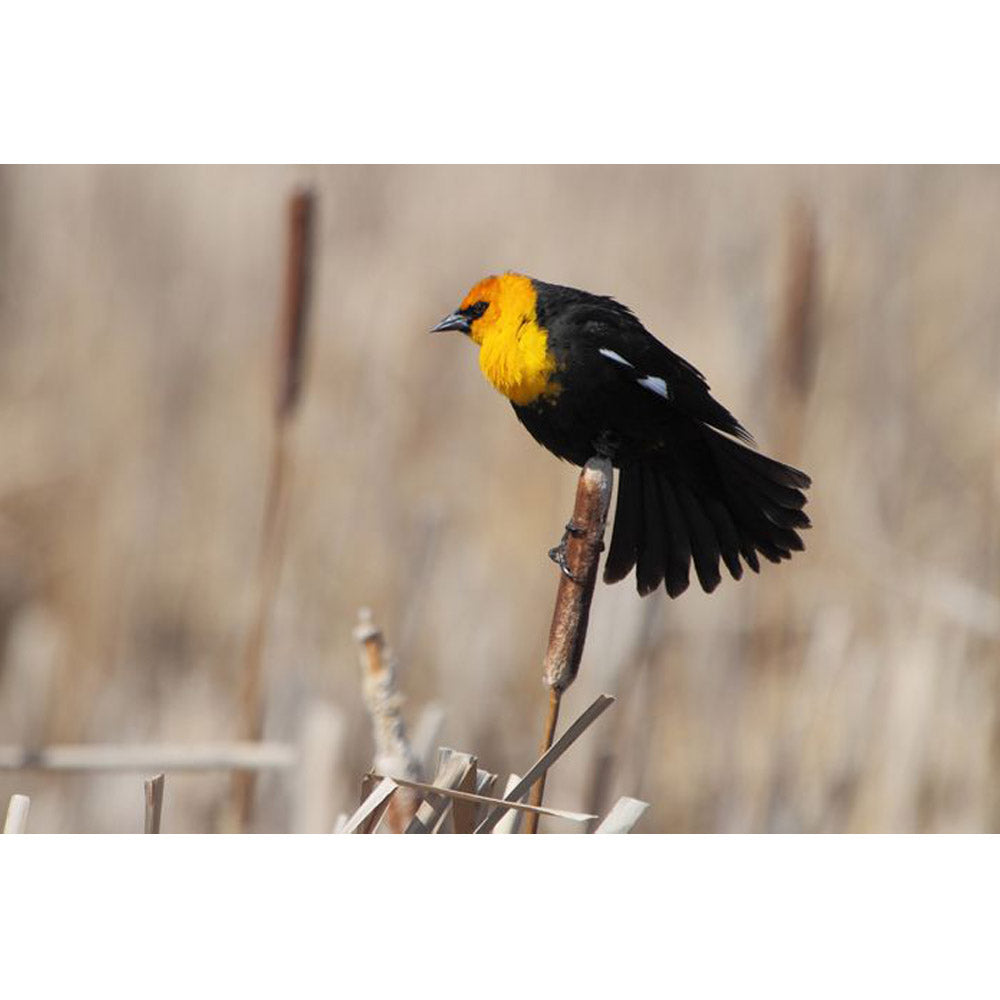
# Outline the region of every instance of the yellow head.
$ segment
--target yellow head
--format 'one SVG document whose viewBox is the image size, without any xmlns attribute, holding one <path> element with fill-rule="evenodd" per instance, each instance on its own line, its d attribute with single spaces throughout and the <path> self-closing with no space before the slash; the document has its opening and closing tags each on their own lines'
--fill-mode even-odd
<svg viewBox="0 0 1000 1000">
<path fill-rule="evenodd" d="M 518 405 L 526 405 L 544 397 L 554 397 L 561 389 L 553 377 L 558 366 L 548 347 L 547 331 L 538 324 L 536 310 L 537 293 L 532 279 L 519 274 L 508 273 L 482 279 L 470 289 L 457 310 L 439 323 L 432 332 L 455 330 L 465 333 L 480 347 L 480 368 L 494 387 Z"/>
</svg>

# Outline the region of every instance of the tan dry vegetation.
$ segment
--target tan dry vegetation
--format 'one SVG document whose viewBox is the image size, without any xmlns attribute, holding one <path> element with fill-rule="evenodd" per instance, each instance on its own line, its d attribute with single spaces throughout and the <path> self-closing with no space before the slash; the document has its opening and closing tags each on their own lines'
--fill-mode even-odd
<svg viewBox="0 0 1000 1000">
<path fill-rule="evenodd" d="M 806 555 L 713 594 L 639 600 L 630 582 L 597 589 L 581 676 L 565 698 L 568 719 L 605 689 L 620 700 L 549 777 L 547 805 L 588 809 L 596 759 L 611 751 L 619 761 L 605 801 L 626 793 L 653 803 L 640 829 L 663 831 L 974 831 L 1000 828 L 998 436 L 1000 432 L 1000 171 L 962 168 L 568 168 L 562 167 L 4 168 L 0 181 L 0 743 L 225 739 L 236 734 L 236 688 L 249 616 L 270 447 L 275 329 L 280 306 L 285 198 L 297 183 L 314 186 L 319 205 L 307 386 L 297 424 L 288 549 L 266 652 L 267 736 L 295 740 L 306 704 L 318 696 L 340 707 L 347 726 L 337 777 L 344 810 L 352 810 L 373 750 L 350 633 L 359 605 L 372 605 L 399 657 L 408 719 L 432 699 L 447 711 L 442 743 L 473 752 L 494 773 L 523 772 L 533 759 L 546 703 L 539 673 L 557 575 L 544 553 L 560 537 L 577 476 L 533 444 L 480 374 L 469 343 L 424 333 L 483 274 L 507 268 L 611 294 L 633 307 L 651 330 L 705 371 L 716 391 L 769 451 L 814 475 Z M 32 795 L 32 830 L 141 830 L 142 785 L 136 778 L 2 774 L 0 802 L 16 791 Z M 796 228 L 804 208 L 816 217 L 817 258 L 810 307 L 817 345 L 809 391 L 799 397 L 776 372 Z M 167 777 L 164 830 L 213 830 L 228 786 L 225 775 Z M 257 829 L 288 828 L 287 782 L 273 776 L 260 781 Z"/>
</svg>

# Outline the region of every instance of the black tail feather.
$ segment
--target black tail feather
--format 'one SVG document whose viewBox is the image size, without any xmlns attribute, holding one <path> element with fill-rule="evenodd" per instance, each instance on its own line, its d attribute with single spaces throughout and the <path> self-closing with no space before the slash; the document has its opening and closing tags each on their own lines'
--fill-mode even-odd
<svg viewBox="0 0 1000 1000">
<path fill-rule="evenodd" d="M 664 516 L 656 476 L 656 470 L 647 465 L 639 466 L 642 488 L 643 515 L 642 522 L 642 543 L 637 553 L 636 575 L 638 592 L 644 596 L 657 589 L 662 581 L 666 559 Z"/>
<path fill-rule="evenodd" d="M 635 565 L 641 530 L 642 512 L 642 487 L 638 465 L 628 465 L 620 470 L 618 482 L 618 495 L 612 539 L 604 568 L 603 578 L 606 583 L 615 583 L 625 578 Z"/>
<path fill-rule="evenodd" d="M 667 556 L 664 571 L 666 589 L 669 596 L 677 597 L 689 587 L 689 580 L 692 542 L 673 488 L 668 478 L 661 475 L 657 477 L 664 512 L 667 519 Z"/>
<path fill-rule="evenodd" d="M 740 463 L 741 471 L 760 491 L 764 495 L 777 504 L 788 509 L 801 511 L 805 504 L 806 500 L 805 494 L 798 489 L 786 486 L 768 479 L 761 470 Z"/>
<path fill-rule="evenodd" d="M 699 581 L 704 591 L 709 594 L 714 590 L 721 580 L 718 564 L 720 552 L 719 544 L 712 526 L 699 504 L 686 485 L 680 485 L 676 490 L 690 533 L 692 555 Z"/>
<path fill-rule="evenodd" d="M 766 482 L 779 484 L 794 490 L 808 489 L 811 485 L 811 478 L 799 470 L 770 458 L 739 443 L 714 432 L 708 432 L 714 448 L 735 460 L 748 469 L 760 475 Z M 802 496 L 802 503 L 806 502 Z"/>
<path fill-rule="evenodd" d="M 682 451 L 624 464 L 620 470 L 618 499 L 612 539 L 604 571 L 605 582 L 613 583 L 624 578 L 635 565 L 638 593 L 646 595 L 664 583 L 671 598 L 687 590 L 692 560 L 702 589 L 711 593 L 721 581 L 720 557 L 733 579 L 739 580 L 744 572 L 741 560 L 756 573 L 760 571 L 759 555 L 776 564 L 805 548 L 798 531 L 809 527 L 804 490 L 812 483 L 806 474 L 758 453 L 705 427 L 703 437 L 685 442 Z"/>
<path fill-rule="evenodd" d="M 742 578 L 743 569 L 740 559 L 740 538 L 731 516 L 725 506 L 716 498 L 711 498 L 705 504 L 705 509 L 714 526 L 720 546 L 720 554 L 733 579 L 738 580 Z"/>
</svg>

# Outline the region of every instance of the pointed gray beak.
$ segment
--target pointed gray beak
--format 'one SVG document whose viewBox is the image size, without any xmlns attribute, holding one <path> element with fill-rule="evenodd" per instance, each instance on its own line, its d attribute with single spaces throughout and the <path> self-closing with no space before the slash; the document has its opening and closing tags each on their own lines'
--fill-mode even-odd
<svg viewBox="0 0 1000 1000">
<path fill-rule="evenodd" d="M 431 329 L 431 333 L 450 331 L 457 331 L 467 334 L 470 332 L 470 322 L 468 317 L 460 312 L 454 312 L 446 317 Z"/>
</svg>

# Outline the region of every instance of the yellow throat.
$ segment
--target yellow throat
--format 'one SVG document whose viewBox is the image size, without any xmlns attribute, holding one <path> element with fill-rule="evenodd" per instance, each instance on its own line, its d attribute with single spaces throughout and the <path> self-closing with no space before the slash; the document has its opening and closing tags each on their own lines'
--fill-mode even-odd
<svg viewBox="0 0 1000 1000">
<path fill-rule="evenodd" d="M 548 349 L 548 332 L 538 324 L 536 312 L 536 291 L 530 279 L 518 274 L 507 274 L 485 278 L 473 287 L 463 301 L 462 309 L 481 301 L 489 304 L 485 313 L 471 324 L 470 338 L 480 346 L 479 363 L 483 374 L 495 388 L 517 405 L 527 405 L 543 397 L 554 397 L 560 390 L 560 384 L 552 378 L 558 367 L 555 359 Z"/>
</svg>

